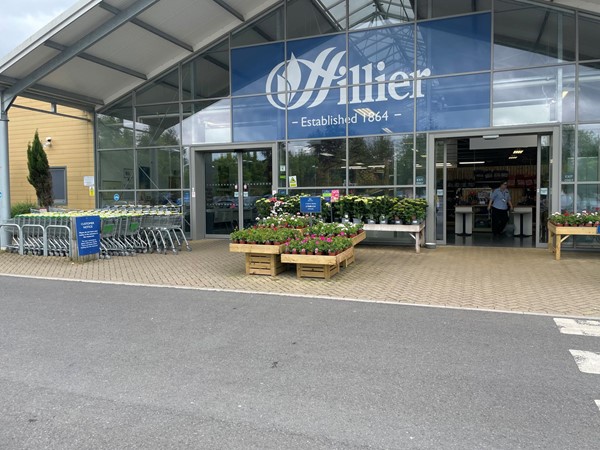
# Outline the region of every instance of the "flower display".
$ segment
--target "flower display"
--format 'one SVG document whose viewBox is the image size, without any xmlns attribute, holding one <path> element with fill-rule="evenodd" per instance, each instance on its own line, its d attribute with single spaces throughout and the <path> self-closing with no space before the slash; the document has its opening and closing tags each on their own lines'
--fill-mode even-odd
<svg viewBox="0 0 600 450">
<path fill-rule="evenodd" d="M 548 220 L 555 225 L 560 226 L 600 226 L 600 210 L 597 209 L 593 212 L 584 211 L 576 213 L 572 212 L 556 212 L 551 215 Z"/>
<path fill-rule="evenodd" d="M 352 247 L 352 240 L 343 236 L 319 236 L 312 234 L 301 238 L 293 239 L 287 242 L 285 248 L 285 253 L 314 255 L 336 255 L 351 247 Z"/>
</svg>

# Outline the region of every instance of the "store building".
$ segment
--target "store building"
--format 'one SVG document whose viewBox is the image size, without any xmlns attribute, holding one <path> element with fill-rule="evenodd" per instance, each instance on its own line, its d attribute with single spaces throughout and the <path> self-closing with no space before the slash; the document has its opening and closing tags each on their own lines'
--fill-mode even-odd
<svg viewBox="0 0 600 450">
<path fill-rule="evenodd" d="M 600 30 L 600 7 L 591 1 L 460 0 L 362 1 L 328 0 L 247 1 L 117 0 L 109 2 L 86 1 L 64 16 L 64 27 L 39 39 L 45 55 L 29 83 L 23 81 L 26 65 L 42 55 L 37 45 L 0 66 L 0 86 L 7 86 L 4 96 L 46 81 L 56 90 L 65 75 L 72 77 L 72 90 L 63 84 L 58 96 L 70 102 L 93 107 L 96 112 L 96 185 L 98 207 L 125 202 L 141 204 L 177 203 L 183 207 L 192 239 L 226 235 L 233 227 L 254 221 L 253 201 L 276 192 L 318 194 L 330 188 L 343 193 L 421 197 L 428 199 L 427 241 L 446 245 L 473 238 L 490 228 L 482 206 L 491 187 L 507 179 L 515 205 L 519 205 L 519 234 L 529 235 L 527 245 L 544 247 L 547 237 L 545 225 L 549 212 L 565 209 L 573 212 L 600 207 L 600 77 L 600 48 L 596 44 Z M 98 64 L 103 70 L 120 73 L 107 80 L 89 69 L 89 64 Z M 598 243 L 581 240 L 577 246 L 594 246 Z M 94 31 L 87 34 L 80 31 L 91 23 Z"/>
</svg>

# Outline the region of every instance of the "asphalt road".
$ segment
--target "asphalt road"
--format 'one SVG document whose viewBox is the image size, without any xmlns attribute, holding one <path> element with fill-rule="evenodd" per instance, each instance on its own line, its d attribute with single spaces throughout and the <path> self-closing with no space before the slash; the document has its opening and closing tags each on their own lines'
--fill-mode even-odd
<svg viewBox="0 0 600 450">
<path fill-rule="evenodd" d="M 600 438 L 600 375 L 580 372 L 569 349 L 600 352 L 600 337 L 562 335 L 551 317 L 277 296 L 0 277 L 0 449 L 15 449 L 491 449 L 599 449 Z"/>
</svg>

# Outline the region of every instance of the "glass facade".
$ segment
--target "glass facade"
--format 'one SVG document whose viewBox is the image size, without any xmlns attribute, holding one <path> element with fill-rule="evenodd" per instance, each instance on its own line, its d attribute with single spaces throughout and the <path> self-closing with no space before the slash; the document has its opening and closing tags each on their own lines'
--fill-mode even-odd
<svg viewBox="0 0 600 450">
<path fill-rule="evenodd" d="M 600 95 L 600 52 L 596 43 L 600 35 L 600 17 L 533 1 L 503 0 L 428 0 L 419 1 L 321 0 L 287 0 L 157 77 L 101 111 L 97 117 L 98 184 L 100 205 L 123 201 L 159 203 L 166 198 L 190 200 L 192 154 L 218 144 L 234 146 L 276 144 L 277 169 L 273 189 L 308 192 L 337 187 L 344 193 L 388 193 L 405 196 L 428 196 L 426 161 L 434 152 L 425 146 L 430 131 L 491 130 L 495 127 L 560 126 L 560 179 L 555 183 L 560 208 L 578 211 L 600 207 L 600 113 L 597 106 Z"/>
</svg>

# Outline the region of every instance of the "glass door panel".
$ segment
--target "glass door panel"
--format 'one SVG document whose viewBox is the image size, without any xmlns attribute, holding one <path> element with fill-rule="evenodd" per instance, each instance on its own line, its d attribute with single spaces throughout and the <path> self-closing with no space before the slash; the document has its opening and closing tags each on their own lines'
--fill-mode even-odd
<svg viewBox="0 0 600 450">
<path fill-rule="evenodd" d="M 235 228 L 246 228 L 255 224 L 258 214 L 256 206 L 256 201 L 261 198 L 271 196 L 273 187 L 272 172 L 272 153 L 271 148 L 265 149 L 245 150 L 208 153 L 204 153 L 206 230 L 206 235 L 223 235 L 231 233 Z"/>
<path fill-rule="evenodd" d="M 225 152 L 221 153 L 204 153 L 205 179 L 206 234 L 230 234 L 239 222 L 239 210 L 237 202 L 239 195 L 238 155 L 234 152 Z"/>
<path fill-rule="evenodd" d="M 551 178 L 551 156 L 552 150 L 551 141 L 552 135 L 538 135 L 538 160 L 537 164 L 538 168 L 537 183 L 538 188 L 536 199 L 536 222 L 537 226 L 536 233 L 537 239 L 536 246 L 548 243 L 547 226 L 548 215 L 552 204 L 551 191 L 552 193 Z"/>
<path fill-rule="evenodd" d="M 270 197 L 272 194 L 273 185 L 272 174 L 272 153 L 271 149 L 261 149 L 242 152 L 242 181 L 243 211 L 243 227 L 255 225 L 258 214 L 256 206 L 256 201 L 261 198 Z"/>
</svg>

